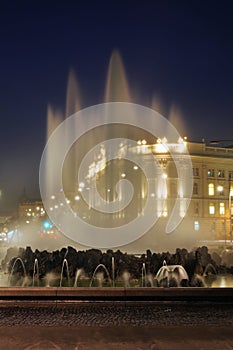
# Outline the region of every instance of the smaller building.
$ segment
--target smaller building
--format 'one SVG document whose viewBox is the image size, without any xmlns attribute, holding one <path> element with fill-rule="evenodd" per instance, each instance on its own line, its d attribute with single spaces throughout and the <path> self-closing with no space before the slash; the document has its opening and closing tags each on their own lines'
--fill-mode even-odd
<svg viewBox="0 0 233 350">
<path fill-rule="evenodd" d="M 33 221 L 35 221 L 40 218 L 46 216 L 46 214 L 42 201 L 37 199 L 29 199 L 25 193 L 25 190 L 23 194 L 20 198 L 18 205 L 18 218 L 20 221 L 24 220 L 28 224 Z"/>
</svg>

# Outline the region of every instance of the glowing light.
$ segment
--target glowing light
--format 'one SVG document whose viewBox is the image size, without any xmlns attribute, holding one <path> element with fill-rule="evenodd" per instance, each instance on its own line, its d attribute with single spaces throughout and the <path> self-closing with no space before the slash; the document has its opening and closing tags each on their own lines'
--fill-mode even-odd
<svg viewBox="0 0 233 350">
<path fill-rule="evenodd" d="M 230 194 L 229 194 L 232 198 L 233 196 L 233 187 L 231 187 L 230 190 Z"/>
<path fill-rule="evenodd" d="M 208 192 L 209 196 L 213 196 L 214 194 L 214 184 L 213 183 L 209 183 L 208 186 Z"/>
<path fill-rule="evenodd" d="M 76 195 L 74 199 L 77 201 L 81 200 L 80 199 L 80 196 Z"/>
<path fill-rule="evenodd" d="M 165 173 L 163 173 L 162 176 L 163 179 L 167 179 L 167 174 Z"/>
<path fill-rule="evenodd" d="M 218 192 L 222 192 L 223 190 L 223 186 L 220 185 L 218 186 L 217 187 Z"/>
<path fill-rule="evenodd" d="M 122 178 L 125 178 L 126 176 L 125 172 L 124 174 L 123 172 L 121 175 Z"/>
<path fill-rule="evenodd" d="M 52 227 L 52 226 L 51 222 L 46 220 L 46 221 L 43 222 L 43 228 L 46 229 L 51 229 Z"/>
<path fill-rule="evenodd" d="M 144 139 L 141 141 L 142 145 L 146 145 L 147 143 L 148 142 Z"/>
<path fill-rule="evenodd" d="M 79 184 L 79 188 L 84 188 L 85 186 L 84 182 L 80 182 Z"/>
<path fill-rule="evenodd" d="M 53 196 L 52 194 L 51 199 L 54 200 L 55 198 L 54 194 Z"/>
<path fill-rule="evenodd" d="M 162 140 L 163 145 L 165 143 L 167 143 L 167 140 L 165 136 Z"/>
<path fill-rule="evenodd" d="M 134 170 L 138 170 L 138 166 L 135 165 L 133 168 Z"/>
</svg>

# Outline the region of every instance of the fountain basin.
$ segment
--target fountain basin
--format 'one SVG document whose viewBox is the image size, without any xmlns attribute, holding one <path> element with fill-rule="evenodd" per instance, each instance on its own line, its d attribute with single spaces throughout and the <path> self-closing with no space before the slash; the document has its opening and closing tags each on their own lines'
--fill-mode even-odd
<svg viewBox="0 0 233 350">
<path fill-rule="evenodd" d="M 0 306 L 4 306 L 8 305 L 15 306 L 29 305 L 38 307 L 46 305 L 56 306 L 62 304 L 70 305 L 70 303 L 78 304 L 87 303 L 91 304 L 95 303 L 99 304 L 116 302 L 124 305 L 135 302 L 142 303 L 177 302 L 207 302 L 211 303 L 215 302 L 220 303 L 233 303 L 233 297 L 232 288 L 184 288 L 180 287 L 176 288 L 142 288 L 144 287 L 136 288 L 94 288 L 96 287 L 87 288 L 39 287 L 26 287 L 22 288 L 18 287 L 2 287 L 0 290 Z"/>
</svg>

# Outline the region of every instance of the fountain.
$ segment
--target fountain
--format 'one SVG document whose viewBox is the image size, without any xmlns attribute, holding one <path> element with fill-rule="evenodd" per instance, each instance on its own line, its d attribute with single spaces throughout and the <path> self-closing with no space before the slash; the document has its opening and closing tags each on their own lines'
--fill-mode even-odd
<svg viewBox="0 0 233 350">
<path fill-rule="evenodd" d="M 9 276 L 9 284 L 10 286 L 12 276 L 17 262 L 21 262 L 20 263 L 23 269 L 23 279 L 22 286 L 26 286 L 25 285 L 27 281 L 27 275 L 25 265 L 23 261 L 20 257 L 17 257 L 14 262 Z"/>
<path fill-rule="evenodd" d="M 124 287 L 126 288 L 130 287 L 130 282 L 129 284 L 130 278 L 130 273 L 128 271 L 124 271 L 122 275 L 123 283 L 124 283 Z"/>
<path fill-rule="evenodd" d="M 105 124 L 98 130 L 88 131 L 86 137 L 81 137 L 76 145 L 76 141 L 67 154 L 62 171 L 63 188 L 59 188 L 58 192 L 53 192 L 49 199 L 51 204 L 47 211 L 55 217 L 62 213 L 65 203 L 69 203 L 75 216 L 80 214 L 84 221 L 90 224 L 94 222 L 97 227 L 111 228 L 125 224 L 129 219 L 138 217 L 143 212 L 148 189 L 145 183 L 145 176 L 138 166 L 124 160 L 125 150 L 124 142 L 119 144 L 118 157 L 111 162 L 105 163 L 107 148 L 101 143 L 109 138 L 116 138 L 119 130 L 121 136 L 139 142 L 137 148 L 142 153 L 147 150 L 147 141 L 151 144 L 155 142 L 154 138 L 146 131 L 128 128 L 117 125 L 107 128 Z M 189 281 L 189 276 L 181 264 L 167 265 L 166 260 L 162 262 L 162 267 L 157 271 L 158 265 L 155 263 L 156 259 L 149 261 L 145 259 L 124 259 L 124 253 L 118 259 L 116 251 L 115 256 L 109 255 L 107 260 L 102 259 L 103 255 L 93 260 L 88 266 L 81 265 L 84 259 L 80 259 L 78 263 L 72 264 L 67 247 L 65 255 L 62 251 L 62 258 L 55 260 L 62 263 L 59 286 L 63 286 L 64 273 L 66 273 L 68 287 L 71 283 L 71 279 L 74 278 L 73 287 L 78 287 L 78 282 L 83 274 L 91 276 L 89 285 L 91 288 L 99 270 L 103 269 L 112 287 L 118 286 L 119 276 L 122 276 L 123 284 L 126 289 L 132 285 L 144 287 L 149 286 L 153 287 L 156 279 L 158 286 L 180 286 L 183 280 Z M 118 53 L 114 52 L 111 58 L 108 71 L 104 102 L 132 102 L 131 96 L 122 62 Z M 136 202 L 129 208 L 123 209 L 116 213 L 107 215 L 92 208 L 99 205 L 99 199 L 93 189 L 97 189 L 100 195 L 108 203 L 114 202 L 117 196 L 122 197 L 122 187 L 115 188 L 116 183 L 128 176 L 131 172 L 132 181 L 138 176 L 141 185 L 139 189 L 135 185 L 135 194 Z M 74 72 L 70 72 L 68 84 L 65 113 L 58 112 L 50 106 L 48 110 L 47 125 L 47 139 L 61 122 L 74 113 L 80 110 L 79 91 L 75 77 Z M 46 188 L 53 188 L 53 181 L 58 175 L 50 165 L 53 159 L 59 158 L 60 152 L 59 144 L 57 148 L 50 149 L 46 156 Z M 94 148 L 99 143 L 99 148 L 93 155 L 92 161 L 89 166 L 89 171 L 83 182 L 79 181 L 77 173 L 84 155 Z M 32 286 L 39 285 L 39 265 L 37 257 L 33 264 Z M 22 258 L 18 257 L 14 262 L 10 274 L 10 282 L 18 261 L 23 266 L 24 284 L 27 276 L 25 265 Z M 42 265 L 40 258 L 40 274 L 45 276 L 49 288 L 53 271 L 42 271 L 42 266 L 46 270 L 47 266 Z M 214 266 L 209 263 L 204 270 L 205 275 L 215 275 Z M 61 141 L 67 144 L 72 132 L 66 129 Z M 134 247 L 130 247 L 131 251 L 136 247 L 135 252 L 142 251 L 141 240 L 139 240 Z M 166 220 L 166 206 L 162 205 L 163 211 L 158 213 L 162 220 Z M 84 195 L 92 199 L 88 204 L 82 199 Z M 57 201 L 61 193 L 65 195 L 65 201 Z M 103 273 L 98 277 L 101 285 L 104 277 Z M 134 269 L 127 270 L 131 260 Z M 60 266 L 56 265 L 54 271 L 60 271 Z M 123 260 L 123 267 L 119 271 L 119 266 Z M 163 237 L 164 241 L 168 242 L 167 237 Z M 91 266 L 91 271 L 84 271 Z M 152 232 L 147 233 L 150 239 Z M 175 260 L 183 263 L 183 259 Z M 166 194 L 161 192 L 160 197 Z M 153 250 L 155 246 L 148 247 Z M 157 196 L 155 191 L 152 196 Z M 128 251 L 127 246 L 123 249 Z M 96 188 L 93 187 L 96 181 Z M 158 264 L 161 266 L 161 259 Z M 148 273 L 153 270 L 153 274 Z M 95 265 L 94 273 L 92 274 Z"/>
<path fill-rule="evenodd" d="M 38 260 L 37 258 L 34 260 L 33 273 L 32 285 L 35 286 L 35 278 L 37 281 L 37 285 L 39 281 L 39 267 Z"/>
<path fill-rule="evenodd" d="M 78 280 L 83 273 L 83 269 L 77 269 L 75 274 L 74 287 L 76 288 L 78 284 Z"/>
<path fill-rule="evenodd" d="M 183 266 L 181 265 L 167 265 L 166 261 L 164 259 L 163 264 L 163 265 L 158 271 L 155 278 L 158 282 L 158 283 L 168 287 L 171 286 L 175 286 L 176 281 L 178 286 L 182 282 L 180 281 L 184 280 L 188 281 L 189 279 L 188 275 Z"/>
<path fill-rule="evenodd" d="M 147 277 L 145 264 L 144 262 L 142 266 L 141 277 L 141 286 L 144 287 L 146 286 Z"/>
<path fill-rule="evenodd" d="M 211 287 L 213 283 L 217 278 L 217 273 L 216 268 L 212 265 L 214 264 L 209 263 L 205 268 L 203 274 L 204 280 L 206 285 L 210 287 Z"/>
<path fill-rule="evenodd" d="M 187 272 L 181 264 L 168 264 L 164 258 L 167 256 L 168 261 L 175 262 L 182 260 L 178 252 L 173 255 L 159 254 L 148 255 L 145 262 L 141 262 L 146 259 L 144 254 L 140 256 L 129 255 L 118 251 L 113 253 L 113 251 L 105 252 L 90 249 L 85 252 L 75 250 L 68 247 L 67 254 L 64 254 L 64 247 L 60 252 L 56 251 L 51 253 L 47 253 L 47 258 L 44 252 L 37 251 L 34 253 L 27 248 L 28 255 L 24 256 L 26 251 L 20 250 L 20 256 L 12 258 L 8 265 L 8 285 L 32 286 L 61 287 L 65 286 L 74 288 L 81 287 L 94 287 L 94 281 L 98 281 L 99 286 L 105 287 L 126 288 L 140 287 L 145 289 L 148 287 L 152 288 L 157 287 L 223 287 L 232 285 L 232 269 L 214 263 L 210 255 L 206 252 L 201 261 L 206 261 L 206 265 L 203 266 L 204 273 L 197 273 L 200 263 L 199 259 L 195 261 L 196 252 L 184 253 L 183 260 L 184 266 L 188 267 Z M 1 278 L 4 285 L 4 279 L 5 273 L 2 273 Z M 67 258 L 63 259 L 61 264 L 61 258 L 65 256 L 69 257 L 69 264 Z M 43 261 L 40 267 L 38 261 Z"/>
<path fill-rule="evenodd" d="M 114 255 L 111 260 L 112 266 L 112 286 L 115 287 L 115 260 Z"/>
<path fill-rule="evenodd" d="M 60 278 L 60 287 L 62 287 L 62 283 L 64 275 L 64 269 L 66 266 L 67 277 L 68 287 L 70 282 L 69 271 L 68 263 L 67 259 L 64 259 L 62 265 L 61 273 Z"/>
<path fill-rule="evenodd" d="M 99 269 L 102 268 L 103 268 L 107 275 L 108 279 L 112 284 L 113 286 L 113 281 L 111 279 L 109 272 L 104 264 L 99 264 L 95 269 L 93 275 L 91 279 L 89 287 L 90 286 L 91 288 L 96 274 Z"/>
</svg>

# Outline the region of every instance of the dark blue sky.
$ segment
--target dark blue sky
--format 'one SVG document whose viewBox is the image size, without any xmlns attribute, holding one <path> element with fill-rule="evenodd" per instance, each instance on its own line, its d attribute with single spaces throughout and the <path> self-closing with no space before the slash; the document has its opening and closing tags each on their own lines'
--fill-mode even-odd
<svg viewBox="0 0 233 350">
<path fill-rule="evenodd" d="M 5 210 L 12 207 L 25 186 L 30 196 L 38 195 L 38 172 L 40 157 L 44 146 L 47 104 L 50 103 L 54 106 L 64 108 L 68 73 L 71 67 L 76 71 L 82 94 L 83 107 L 102 102 L 109 59 L 113 49 L 117 48 L 122 56 L 130 86 L 133 91 L 137 91 L 138 103 L 149 103 L 154 93 L 161 98 L 167 114 L 171 105 L 175 104 L 181 110 L 187 129 L 188 139 L 199 141 L 204 137 L 208 141 L 215 139 L 232 139 L 233 85 L 233 27 L 231 1 L 176 1 L 156 0 L 139 2 L 135 1 L 112 2 L 94 1 L 68 1 L 46 2 L 2 1 L 0 7 L 0 106 L 1 126 L 0 149 L 0 188 L 2 192 L 0 203 L 0 210 Z"/>
</svg>

